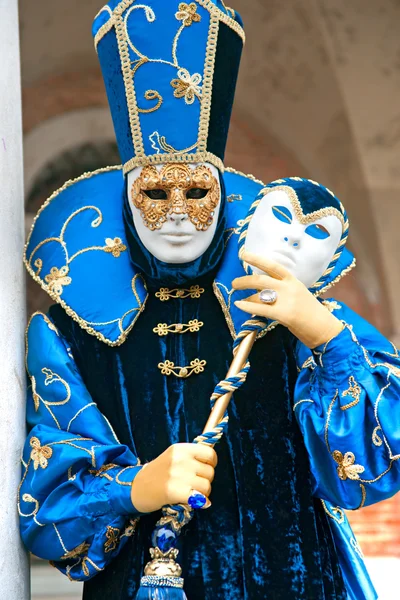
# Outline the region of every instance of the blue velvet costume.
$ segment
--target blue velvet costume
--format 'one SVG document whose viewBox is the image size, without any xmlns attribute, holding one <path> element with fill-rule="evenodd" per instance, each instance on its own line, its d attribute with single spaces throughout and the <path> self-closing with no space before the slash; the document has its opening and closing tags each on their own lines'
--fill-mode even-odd
<svg viewBox="0 0 400 600">
<path fill-rule="evenodd" d="M 68 183 L 42 207 L 28 241 L 25 262 L 31 275 L 57 302 L 48 315 L 37 313 L 31 318 L 27 332 L 27 369 L 30 380 L 27 409 L 30 431 L 23 454 L 23 475 L 19 493 L 21 532 L 26 546 L 75 580 L 85 580 L 85 600 L 134 599 L 148 554 L 151 531 L 160 514 L 140 515 L 130 501 L 130 485 L 142 464 L 155 458 L 172 443 L 190 441 L 201 432 L 209 414 L 209 397 L 216 383 L 224 376 L 232 356 L 232 340 L 247 317 L 233 305 L 249 293 L 231 290 L 231 280 L 245 273 L 237 255 L 240 228 L 263 183 L 228 170 L 222 174 L 223 208 L 212 245 L 202 258 L 188 265 L 170 267 L 152 258 L 140 243 L 130 217 L 124 178 L 120 169 L 106 169 Z M 375 329 L 343 305 L 332 300 L 326 304 L 346 325 L 341 335 L 313 352 L 300 343 L 283 327 L 272 324 L 253 349 L 247 383 L 233 396 L 228 433 L 218 447 L 219 463 L 213 485 L 212 508 L 197 513 L 180 538 L 180 558 L 189 600 L 311 600 L 372 600 L 376 597 L 343 509 L 354 509 L 389 497 L 400 489 L 399 391 L 400 359 L 397 351 Z M 125 0 L 100 12 L 95 22 L 96 42 L 112 72 L 105 76 L 125 170 L 147 162 L 206 160 L 219 166 L 224 156 L 220 145 L 230 117 L 221 108 L 212 103 L 209 134 L 203 150 L 200 129 L 191 128 L 178 140 L 175 123 L 161 116 L 154 136 L 148 113 L 136 112 L 121 101 L 120 86 L 129 87 L 123 69 L 117 82 L 112 47 L 124 58 L 124 17 L 135 3 Z M 207 47 L 207 31 L 219 23 L 219 49 L 215 49 L 219 83 L 232 32 L 241 40 L 240 20 L 218 1 L 193 2 L 196 11 L 182 8 L 182 3 L 152 0 L 129 13 L 156 25 L 158 12 L 169 3 L 174 9 L 161 16 L 166 34 L 168 19 L 186 21 L 181 32 L 207 24 L 206 33 L 199 35 L 200 43 Z M 300 180 L 282 180 L 295 190 L 305 215 L 326 205 L 327 194 L 309 197 L 310 184 Z M 352 256 L 343 247 L 316 294 L 329 287 L 352 267 Z M 165 101 L 158 110 L 174 111 L 174 101 L 186 111 L 198 108 L 176 97 L 167 104 L 167 88 L 156 88 Z M 146 94 L 147 83 L 135 94 L 158 103 L 157 94 Z M 188 72 L 204 72 L 199 65 L 188 66 Z M 161 67 L 144 61 L 139 69 Z M 198 132 L 196 149 L 188 139 Z M 141 120 L 139 136 L 131 125 Z M 233 98 L 232 71 L 228 77 Z M 170 151 L 180 146 L 188 152 Z M 202 20 L 190 19 L 196 12 Z"/>
</svg>

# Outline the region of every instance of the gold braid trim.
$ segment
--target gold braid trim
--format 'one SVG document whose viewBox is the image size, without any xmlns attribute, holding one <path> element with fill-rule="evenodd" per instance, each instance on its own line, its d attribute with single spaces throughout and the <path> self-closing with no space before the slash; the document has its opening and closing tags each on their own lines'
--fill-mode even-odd
<svg viewBox="0 0 400 600">
<path fill-rule="evenodd" d="M 198 137 L 198 146 L 200 152 L 206 152 L 207 148 L 207 142 L 209 130 L 209 125 L 211 109 L 211 104 L 213 88 L 213 81 L 215 65 L 219 27 L 219 22 L 218 18 L 215 14 L 211 13 L 210 27 L 209 28 L 205 62 L 201 108 Z"/>
<path fill-rule="evenodd" d="M 135 155 L 140 158 L 145 156 L 142 134 L 140 126 L 140 122 L 131 66 L 131 62 L 128 45 L 125 33 L 124 24 L 124 20 L 121 13 L 135 1 L 133 0 L 124 0 L 114 11 L 115 28 L 123 76 L 131 130 L 132 139 L 134 147 Z"/>
<path fill-rule="evenodd" d="M 213 165 L 222 173 L 224 172 L 225 168 L 222 160 L 215 155 L 209 152 L 197 152 L 193 154 L 185 153 L 179 153 L 179 151 L 175 153 L 161 154 L 136 156 L 128 161 L 123 166 L 123 172 L 125 176 L 128 173 L 133 169 L 140 166 L 146 166 L 150 164 L 177 163 L 203 163 L 207 162 Z"/>
<path fill-rule="evenodd" d="M 111 9 L 107 6 L 105 6 L 98 14 L 95 18 L 100 15 L 101 12 L 107 8 L 109 9 L 110 15 L 110 19 L 104 24 L 100 27 L 94 38 L 94 44 L 96 52 L 97 52 L 97 48 L 98 44 L 103 37 L 112 29 L 115 24 L 114 16 L 112 13 Z"/>
</svg>

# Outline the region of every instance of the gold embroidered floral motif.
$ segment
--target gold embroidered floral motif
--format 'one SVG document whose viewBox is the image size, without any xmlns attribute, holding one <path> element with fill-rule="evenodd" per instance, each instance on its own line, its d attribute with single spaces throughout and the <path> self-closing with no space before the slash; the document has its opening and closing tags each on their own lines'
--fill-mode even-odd
<svg viewBox="0 0 400 600">
<path fill-rule="evenodd" d="M 45 276 L 45 282 L 48 284 L 49 290 L 59 296 L 63 293 L 63 287 L 72 284 L 72 279 L 68 276 L 69 270 L 69 266 L 64 266 L 59 269 L 56 267 L 52 267 L 49 274 Z"/>
<path fill-rule="evenodd" d="M 122 252 L 126 251 L 127 247 L 122 242 L 121 238 L 117 237 L 113 239 L 109 238 L 106 238 L 106 245 L 103 250 L 107 253 L 111 253 L 115 258 L 119 258 Z"/>
<path fill-rule="evenodd" d="M 119 543 L 119 538 L 120 530 L 116 528 L 110 527 L 112 526 L 107 526 L 106 536 L 107 540 L 104 545 L 105 552 L 108 553 L 114 551 L 117 547 Z"/>
<path fill-rule="evenodd" d="M 149 165 L 143 168 L 141 173 L 132 186 L 131 193 L 132 200 L 135 206 L 140 212 L 145 226 L 152 230 L 160 229 L 170 214 L 187 214 L 190 220 L 195 226 L 198 231 L 206 231 L 213 222 L 216 209 L 220 201 L 220 190 L 218 182 L 208 167 L 201 165 L 193 170 L 188 165 L 175 163 L 165 165 L 160 172 L 153 166 Z M 190 190 L 199 188 L 205 190 L 207 194 L 202 198 L 193 198 L 187 197 Z M 165 193 L 165 198 L 152 200 L 146 192 L 160 189 Z"/>
<path fill-rule="evenodd" d="M 361 388 L 352 375 L 349 380 L 350 387 L 342 393 L 342 397 L 350 396 L 354 399 L 353 402 L 341 407 L 341 410 L 344 411 L 355 406 L 359 403 L 361 392 Z"/>
<path fill-rule="evenodd" d="M 188 70 L 182 68 L 177 71 L 178 78 L 171 81 L 171 85 L 174 89 L 174 96 L 178 99 L 184 98 L 186 104 L 190 105 L 194 103 L 195 98 L 201 99 L 201 87 L 202 77 L 199 73 L 195 73 L 191 76 Z"/>
<path fill-rule="evenodd" d="M 203 294 L 205 290 L 198 285 L 194 285 L 187 289 L 182 289 L 176 288 L 171 290 L 168 288 L 160 288 L 160 291 L 155 294 L 156 298 L 157 298 L 163 302 L 172 299 L 184 299 L 188 298 L 195 299 L 199 298 Z"/>
<path fill-rule="evenodd" d="M 191 361 L 190 366 L 185 367 L 175 366 L 174 362 L 168 360 L 164 362 L 159 363 L 158 367 L 163 375 L 173 375 L 179 378 L 187 378 L 194 374 L 199 374 L 204 372 L 204 368 L 207 364 L 205 360 L 201 360 L 197 358 L 197 359 Z"/>
<path fill-rule="evenodd" d="M 32 449 L 30 457 L 33 462 L 35 471 L 39 468 L 39 466 L 43 469 L 47 468 L 48 464 L 48 459 L 50 459 L 53 453 L 53 449 L 48 446 L 42 446 L 38 438 L 32 437 L 30 441 L 30 445 Z"/>
<path fill-rule="evenodd" d="M 178 20 L 182 21 L 183 25 L 187 27 L 191 26 L 193 22 L 201 22 L 201 16 L 197 12 L 197 5 L 193 2 L 189 4 L 185 3 L 179 3 L 178 11 L 175 15 Z"/>
<path fill-rule="evenodd" d="M 163 336 L 167 336 L 169 333 L 182 334 L 189 332 L 196 332 L 200 331 L 200 328 L 203 327 L 204 323 L 196 319 L 195 319 L 186 324 L 181 323 L 168 325 L 167 323 L 162 323 L 153 329 L 153 332 L 157 334 L 161 337 Z"/>
<path fill-rule="evenodd" d="M 340 451 L 336 450 L 332 455 L 336 463 L 338 463 L 337 472 L 340 479 L 344 481 L 348 479 L 355 480 L 360 479 L 359 474 L 364 472 L 366 470 L 363 466 L 355 464 L 355 456 L 352 452 L 348 452 L 343 455 Z"/>
<path fill-rule="evenodd" d="M 74 549 L 68 552 L 61 557 L 61 560 L 66 560 L 76 558 L 82 555 L 87 553 L 91 545 L 85 542 L 78 546 Z"/>
</svg>

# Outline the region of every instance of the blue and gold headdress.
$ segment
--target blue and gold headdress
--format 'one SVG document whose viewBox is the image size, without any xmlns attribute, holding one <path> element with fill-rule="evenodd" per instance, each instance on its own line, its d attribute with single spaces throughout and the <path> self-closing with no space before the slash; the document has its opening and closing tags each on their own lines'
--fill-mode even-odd
<svg viewBox="0 0 400 600">
<path fill-rule="evenodd" d="M 209 162 L 223 171 L 223 162 L 236 83 L 244 37 L 240 16 L 231 9 L 227 8 L 222 0 L 198 0 L 188 3 L 175 0 L 147 0 L 145 4 L 136 4 L 134 0 L 111 0 L 96 16 L 93 27 L 94 40 L 102 70 L 124 171 L 128 172 L 137 166 L 169 162 Z"/>
</svg>

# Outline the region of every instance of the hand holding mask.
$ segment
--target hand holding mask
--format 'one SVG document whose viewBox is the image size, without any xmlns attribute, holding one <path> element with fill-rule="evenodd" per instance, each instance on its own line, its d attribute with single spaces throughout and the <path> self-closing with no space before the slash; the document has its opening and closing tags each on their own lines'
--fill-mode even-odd
<svg viewBox="0 0 400 600">
<path fill-rule="evenodd" d="M 313 181 L 291 178 L 271 184 L 261 192 L 251 208 L 240 236 L 240 256 L 249 275 L 235 280 L 232 285 L 236 289 L 254 289 L 259 291 L 245 300 L 235 303 L 239 308 L 248 313 L 274 320 L 289 328 L 294 335 L 308 347 L 313 348 L 328 341 L 340 333 L 344 325 L 314 296 L 333 284 L 335 270 L 340 259 L 348 260 L 350 255 L 344 248 L 348 234 L 348 220 L 343 206 L 331 192 Z"/>
</svg>

